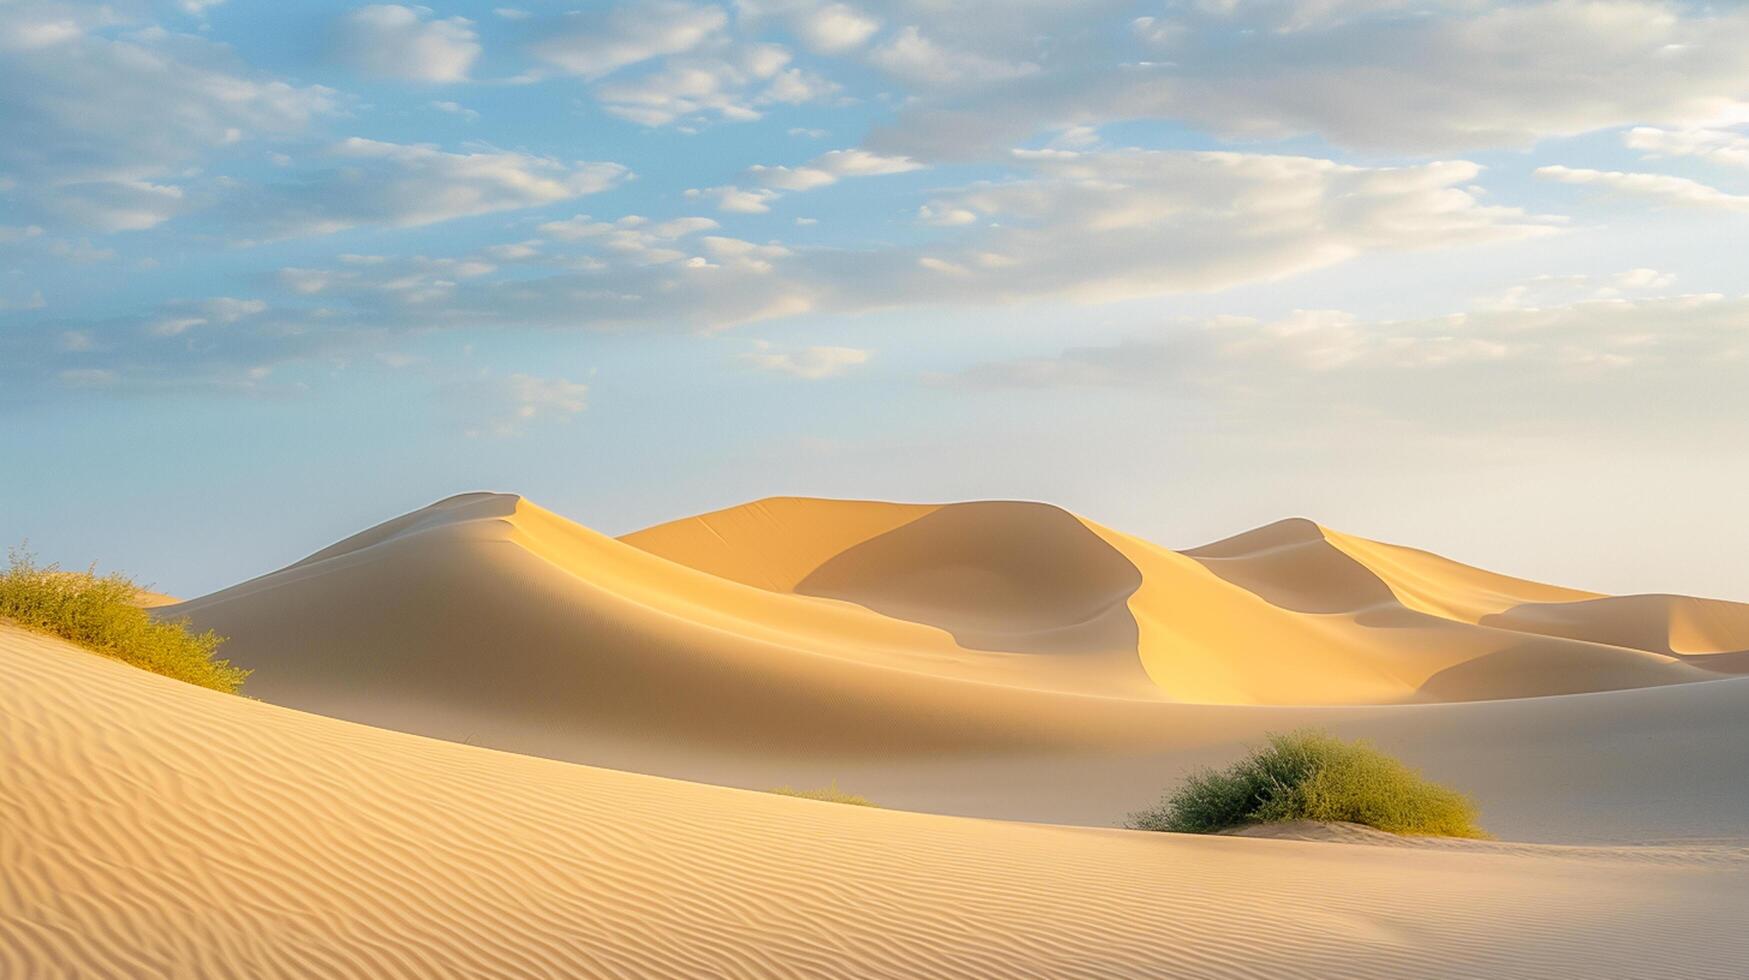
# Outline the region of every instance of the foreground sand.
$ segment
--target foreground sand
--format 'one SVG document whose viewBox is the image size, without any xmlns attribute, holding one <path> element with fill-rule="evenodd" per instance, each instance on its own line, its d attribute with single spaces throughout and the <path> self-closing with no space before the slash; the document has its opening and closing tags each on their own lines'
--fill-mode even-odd
<svg viewBox="0 0 1749 980">
<path fill-rule="evenodd" d="M 845 807 L 577 766 L 377 730 L 178 684 L 0 624 L 0 868 L 0 975 L 223 976 L 1018 977 L 1739 977 L 1749 952 L 1739 915 L 1749 897 L 1749 859 L 1741 848 L 1517 848 L 1501 853 L 1169 835 L 1017 824 Z"/>
</svg>

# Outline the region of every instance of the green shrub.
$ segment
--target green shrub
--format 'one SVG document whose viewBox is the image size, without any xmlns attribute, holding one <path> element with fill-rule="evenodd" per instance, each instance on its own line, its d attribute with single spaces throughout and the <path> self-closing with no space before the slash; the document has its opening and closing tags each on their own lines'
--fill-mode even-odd
<svg viewBox="0 0 1749 980">
<path fill-rule="evenodd" d="M 863 796 L 846 793 L 840 790 L 835 781 L 830 787 L 810 790 L 800 790 L 788 787 L 777 787 L 768 791 L 775 794 L 799 798 L 857 806 L 878 807 L 876 803 Z"/>
<path fill-rule="evenodd" d="M 1221 770 L 1206 770 L 1193 774 L 1180 789 L 1164 798 L 1158 807 L 1130 815 L 1125 825 L 1134 829 L 1208 834 L 1248 824 L 1302 820 L 1358 823 L 1401 835 L 1482 838 L 1488 836 L 1476 824 L 1476 809 L 1466 796 L 1426 780 L 1416 771 L 1364 742 L 1347 742 L 1322 732 L 1304 730 L 1269 736 L 1269 746 Z"/>
<path fill-rule="evenodd" d="M 212 658 L 223 639 L 212 632 L 193 633 L 186 620 L 157 621 L 136 603 L 141 589 L 125 576 L 61 571 L 57 566 L 38 567 L 30 554 L 13 548 L 8 569 L 0 575 L 0 618 L 60 637 L 107 656 L 168 677 L 228 693 L 236 693 L 251 671 Z"/>
</svg>

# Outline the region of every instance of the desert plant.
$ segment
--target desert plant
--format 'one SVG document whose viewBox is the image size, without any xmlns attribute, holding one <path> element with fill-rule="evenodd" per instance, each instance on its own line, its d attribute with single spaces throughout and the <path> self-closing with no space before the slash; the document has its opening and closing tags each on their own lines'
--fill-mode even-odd
<svg viewBox="0 0 1749 980">
<path fill-rule="evenodd" d="M 236 693 L 250 671 L 213 657 L 223 639 L 211 631 L 195 633 L 186 620 L 157 620 L 136 603 L 141 588 L 122 574 L 97 575 L 95 571 L 67 572 L 54 565 L 39 567 L 31 554 L 17 548 L 10 550 L 8 569 L 0 575 L 0 619 L 58 636 L 109 657 L 175 679 L 229 693 Z"/>
<path fill-rule="evenodd" d="M 1418 772 L 1363 741 L 1349 742 L 1312 729 L 1268 736 L 1268 746 L 1221 770 L 1206 769 L 1194 774 L 1155 808 L 1131 814 L 1125 824 L 1133 829 L 1210 834 L 1248 824 L 1302 820 L 1358 823 L 1401 835 L 1479 838 L 1488 836 L 1476 824 L 1476 807 L 1462 794 L 1424 779 Z"/>
<path fill-rule="evenodd" d="M 863 796 L 847 793 L 840 790 L 835 781 L 829 787 L 809 790 L 800 790 L 785 786 L 774 788 L 769 791 L 775 794 L 799 798 L 857 806 L 878 807 L 876 803 Z"/>
</svg>

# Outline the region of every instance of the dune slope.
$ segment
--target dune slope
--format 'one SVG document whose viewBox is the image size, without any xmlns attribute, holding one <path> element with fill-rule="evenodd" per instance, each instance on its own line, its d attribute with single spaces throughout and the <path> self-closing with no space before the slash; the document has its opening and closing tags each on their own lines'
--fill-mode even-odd
<svg viewBox="0 0 1749 980">
<path fill-rule="evenodd" d="M 368 728 L 189 687 L 0 625 L 0 868 L 0 975 L 64 975 L 806 977 L 1297 977 L 1725 977 L 1737 975 L 1749 949 L 1736 920 L 1749 880 L 1741 848 L 1521 848 L 1477 853 L 1276 840 L 1183 837 L 991 822 L 824 804 L 557 763 Z"/>
<path fill-rule="evenodd" d="M 945 628 L 960 647 L 1013 652 L 1079 652 L 1119 645 L 1147 671 L 1160 698 L 1184 702 L 1240 704 L 1332 704 L 1495 699 L 1639 687 L 1706 679 L 1734 667 L 1726 659 L 1698 660 L 1649 638 L 1663 629 L 1643 625 L 1656 615 L 1586 616 L 1578 629 L 1525 628 L 1541 611 L 1601 597 L 1498 575 L 1417 551 L 1341 534 L 1302 519 L 1283 521 L 1190 551 L 1173 552 L 1045 505 L 996 501 L 946 505 L 908 505 L 774 497 L 625 535 L 625 542 L 699 570 L 778 593 L 843 599 L 895 618 Z M 1699 609 L 1685 635 L 1702 635 L 1710 653 L 1749 648 L 1749 605 L 1683 600 Z"/>
<path fill-rule="evenodd" d="M 511 495 L 473 494 L 450 499 L 363 532 L 277 572 L 165 610 L 231 637 L 225 654 L 254 669 L 248 693 L 282 705 L 403 731 L 574 761 L 754 787 L 852 777 L 905 807 L 1104 824 L 1145 803 L 1188 764 L 1217 761 L 1268 731 L 1315 723 L 1365 735 L 1479 794 L 1489 811 L 1509 814 L 1494 830 L 1559 840 L 1631 837 L 1668 819 L 1635 804 L 1636 787 L 1687 794 L 1684 826 L 1703 834 L 1736 827 L 1737 794 L 1683 784 L 1687 758 L 1731 765 L 1743 753 L 1715 737 L 1747 690 L 1735 678 L 1749 634 L 1740 604 L 1594 595 L 1488 573 L 1425 553 L 1339 534 L 1308 521 L 1284 521 L 1192 551 L 1175 552 L 1039 503 L 910 505 L 776 497 L 611 539 Z M 1608 781 L 1606 758 L 1627 751 L 1652 767 L 1629 786 Z M 1565 703 L 1540 696 L 1622 691 L 1619 701 Z M 1627 745 L 1609 735 L 1627 724 L 1647 737 Z M 1518 786 L 1487 752 L 1511 753 Z M 1728 691 L 1651 696 L 1657 688 L 1718 688 Z M 1537 813 L 1551 793 L 1574 809 Z"/>
</svg>

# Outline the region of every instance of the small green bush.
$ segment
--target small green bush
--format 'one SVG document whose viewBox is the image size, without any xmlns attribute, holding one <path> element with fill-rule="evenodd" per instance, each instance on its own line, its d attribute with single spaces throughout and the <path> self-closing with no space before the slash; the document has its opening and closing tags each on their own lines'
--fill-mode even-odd
<svg viewBox="0 0 1749 980">
<path fill-rule="evenodd" d="M 53 565 L 38 568 L 30 554 L 13 548 L 7 570 L 0 574 L 0 618 L 60 637 L 107 656 L 168 677 L 228 693 L 236 693 L 251 671 L 212 658 L 223 639 L 211 631 L 193 633 L 186 620 L 158 621 L 137 604 L 140 588 L 124 575 L 66 572 Z"/>
<path fill-rule="evenodd" d="M 800 790 L 785 786 L 774 788 L 769 791 L 775 794 L 799 798 L 857 806 L 878 807 L 876 803 L 863 796 L 846 793 L 840 790 L 835 781 L 830 787 L 810 790 Z"/>
<path fill-rule="evenodd" d="M 1198 771 L 1157 807 L 1130 815 L 1125 825 L 1134 829 L 1194 833 L 1212 833 L 1249 824 L 1302 820 L 1357 823 L 1400 835 L 1481 838 L 1488 836 L 1476 824 L 1476 808 L 1464 795 L 1426 780 L 1416 771 L 1365 742 L 1347 742 L 1326 733 L 1304 730 L 1269 736 L 1269 746 L 1222 770 Z"/>
</svg>

